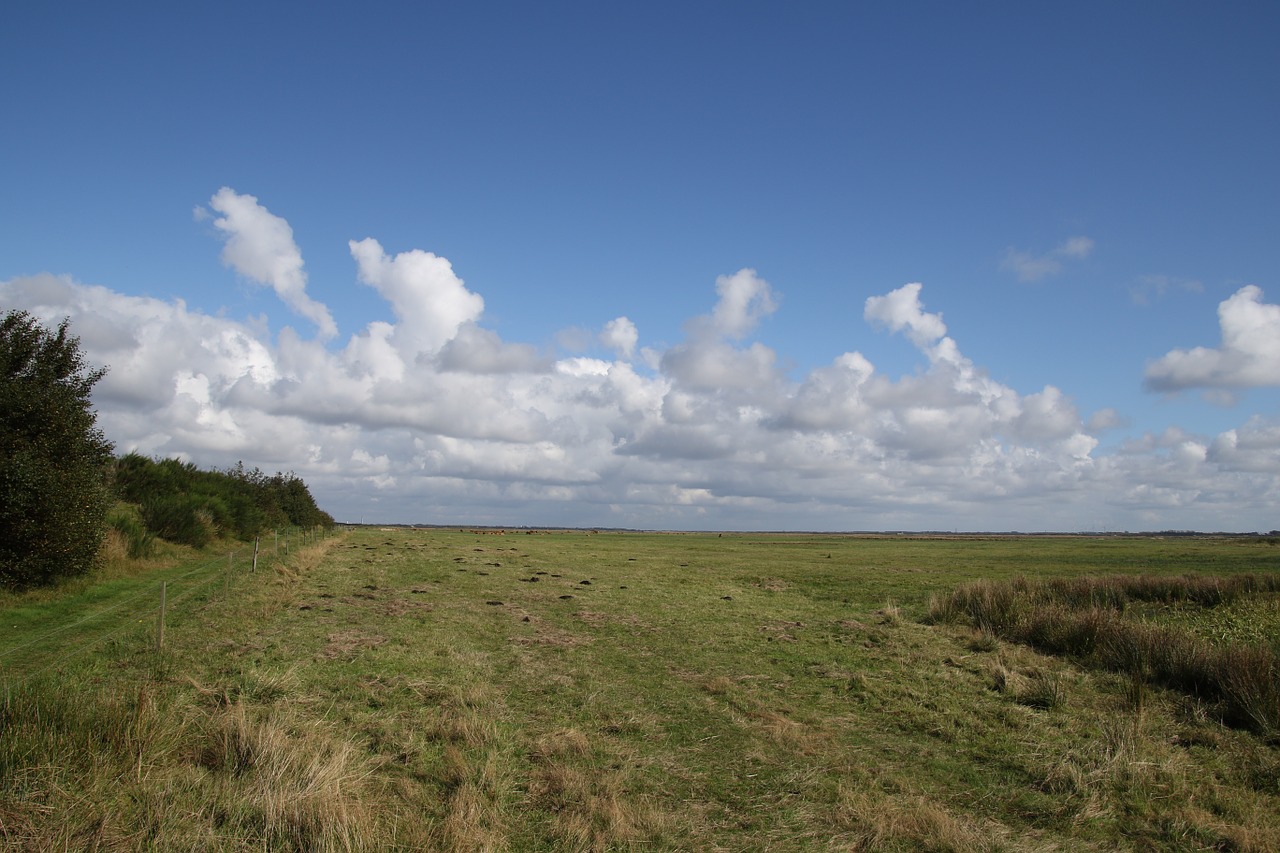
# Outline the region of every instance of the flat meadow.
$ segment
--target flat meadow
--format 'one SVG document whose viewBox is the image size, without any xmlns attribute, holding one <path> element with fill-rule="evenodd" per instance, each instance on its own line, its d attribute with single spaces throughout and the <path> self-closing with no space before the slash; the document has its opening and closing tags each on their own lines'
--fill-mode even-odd
<svg viewBox="0 0 1280 853">
<path fill-rule="evenodd" d="M 1280 709 L 1267 704 L 1280 645 L 1280 545 L 1259 537 L 882 536 L 364 528 L 341 531 L 252 574 L 239 572 L 171 612 L 160 651 L 149 616 L 94 650 L 14 684 L 0 713 L 0 843 L 8 849 L 186 850 L 697 851 L 915 850 L 1278 850 L 1280 840 Z M 1117 576 L 1168 580 L 1175 591 L 1192 575 L 1241 592 L 1204 599 L 1169 591 L 1130 600 L 1106 591 L 1109 615 L 1195 638 L 1201 652 L 1242 649 L 1264 691 L 1253 716 L 1233 713 L 1230 693 L 1166 677 L 1146 660 L 1120 667 L 1096 652 L 1112 634 L 1093 633 L 1088 647 L 1053 647 L 1023 615 L 1002 624 L 969 606 L 977 597 L 1023 599 L 1085 579 L 1095 614 L 1101 589 Z M 0 615 L 36 619 L 43 602 L 0 602 Z"/>
</svg>

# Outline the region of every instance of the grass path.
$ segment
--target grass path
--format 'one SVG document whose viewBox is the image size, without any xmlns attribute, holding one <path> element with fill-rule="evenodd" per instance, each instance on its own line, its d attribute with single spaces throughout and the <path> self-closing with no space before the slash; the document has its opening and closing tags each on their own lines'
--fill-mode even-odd
<svg viewBox="0 0 1280 853">
<path fill-rule="evenodd" d="M 29 679 L 56 669 L 110 641 L 124 641 L 129 634 L 155 634 L 162 582 L 166 585 L 166 607 L 186 610 L 203 605 L 210 595 L 226 595 L 253 566 L 252 545 L 228 543 L 225 550 L 215 547 L 200 552 L 174 548 L 174 555 L 157 561 L 144 572 L 132 572 L 95 583 L 89 578 L 74 579 L 58 589 L 5 594 L 0 603 L 0 681 L 10 691 Z M 261 561 L 264 572 L 270 567 L 265 554 Z"/>
</svg>

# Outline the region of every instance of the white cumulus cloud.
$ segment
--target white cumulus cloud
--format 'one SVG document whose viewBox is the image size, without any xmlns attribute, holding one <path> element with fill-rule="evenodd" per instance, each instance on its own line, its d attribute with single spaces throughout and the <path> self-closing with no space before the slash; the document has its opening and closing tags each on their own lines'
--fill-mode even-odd
<svg viewBox="0 0 1280 853">
<path fill-rule="evenodd" d="M 626 317 L 622 316 L 609 321 L 605 325 L 600 335 L 600 339 L 603 344 L 616 352 L 621 359 L 630 360 L 634 355 L 639 339 L 639 332 L 634 323 Z"/>
<path fill-rule="evenodd" d="M 735 339 L 740 339 L 753 330 L 761 319 L 773 313 L 777 307 L 775 297 L 768 283 L 759 277 L 754 269 L 743 269 L 730 276 L 719 276 L 716 281 L 716 290 L 719 298 L 712 315 L 712 325 L 719 334 Z"/>
<path fill-rule="evenodd" d="M 1173 392 L 1194 388 L 1211 390 L 1280 385 L 1280 305 L 1263 303 L 1263 291 L 1250 284 L 1219 304 L 1218 311 L 1222 340 L 1219 348 L 1196 347 L 1188 350 L 1176 349 L 1148 365 L 1145 374 L 1146 386 L 1152 390 Z"/>
<path fill-rule="evenodd" d="M 403 252 L 392 257 L 387 255 L 378 240 L 368 238 L 349 242 L 351 254 L 357 263 L 359 280 L 372 287 L 390 303 L 399 322 L 394 329 L 395 336 L 406 352 L 434 354 L 456 335 L 463 324 L 478 320 L 484 311 L 484 301 L 481 296 L 468 290 L 447 259 L 419 250 Z"/>
<path fill-rule="evenodd" d="M 920 348 L 929 345 L 946 335 L 946 327 L 940 314 L 924 312 L 918 296 L 924 286 L 920 283 L 909 283 L 885 295 L 868 298 L 865 303 L 864 315 L 866 319 L 884 326 L 894 332 L 905 330 L 910 340 Z"/>
<path fill-rule="evenodd" d="M 294 240 L 292 229 L 286 220 L 271 213 L 252 195 L 242 195 L 224 186 L 210 200 L 210 207 L 222 215 L 213 220 L 213 225 L 225 235 L 226 241 L 221 257 L 225 264 L 253 281 L 270 286 L 284 303 L 297 313 L 315 324 L 322 338 L 329 339 L 337 335 L 337 327 L 328 309 L 308 296 L 306 292 L 307 280 L 301 253 Z"/>
</svg>

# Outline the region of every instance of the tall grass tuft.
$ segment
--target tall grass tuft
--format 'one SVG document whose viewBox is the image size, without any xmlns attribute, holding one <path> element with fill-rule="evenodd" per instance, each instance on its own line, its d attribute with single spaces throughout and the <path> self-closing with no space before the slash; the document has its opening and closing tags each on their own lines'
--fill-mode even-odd
<svg viewBox="0 0 1280 853">
<path fill-rule="evenodd" d="M 156 537 L 147 528 L 133 507 L 118 507 L 109 514 L 107 521 L 109 530 L 117 534 L 123 542 L 125 552 L 130 559 L 145 559 L 154 555 L 156 548 Z"/>
<path fill-rule="evenodd" d="M 1280 739 L 1280 660 L 1272 649 L 1260 646 L 1238 646 L 1222 650 L 1217 656 L 1215 663 L 1216 675 L 1233 721 L 1248 728 L 1265 733 L 1273 739 Z"/>
<path fill-rule="evenodd" d="M 1015 696 L 1018 702 L 1029 707 L 1047 710 L 1057 709 L 1065 706 L 1067 702 L 1067 690 L 1065 681 L 1060 673 L 1037 670 L 1031 673 L 1024 688 Z"/>
<path fill-rule="evenodd" d="M 376 815 L 366 806 L 371 763 L 360 747 L 317 723 L 272 716 L 254 717 L 241 703 L 222 703 L 204 714 L 147 684 L 124 696 L 91 690 L 66 691 L 53 684 L 26 685 L 0 707 L 0 813 L 8 827 L 36 823 L 31 817 L 52 809 L 61 816 L 24 836 L 27 849 L 218 849 L 217 838 L 238 838 L 248 848 L 331 852 L 370 849 L 369 839 L 380 838 Z"/>
<path fill-rule="evenodd" d="M 954 813 L 943 804 L 923 796 L 888 794 L 873 790 L 841 788 L 837 792 L 837 801 L 833 817 L 833 828 L 841 832 L 841 839 L 851 844 L 852 850 L 996 851 L 1004 848 L 1000 838 L 992 833 L 990 827 L 982 826 L 964 815 Z"/>
<path fill-rule="evenodd" d="M 931 593 L 928 603 L 924 620 L 926 624 L 953 624 L 960 621 L 964 616 L 955 595 L 941 595 L 937 593 Z"/>
<path fill-rule="evenodd" d="M 951 603 L 944 610 L 948 612 L 965 615 L 978 629 L 1005 636 L 1018 628 L 1023 619 L 1027 603 L 1018 582 L 1002 583 L 986 580 L 982 580 L 960 586 L 953 594 Z"/>
</svg>

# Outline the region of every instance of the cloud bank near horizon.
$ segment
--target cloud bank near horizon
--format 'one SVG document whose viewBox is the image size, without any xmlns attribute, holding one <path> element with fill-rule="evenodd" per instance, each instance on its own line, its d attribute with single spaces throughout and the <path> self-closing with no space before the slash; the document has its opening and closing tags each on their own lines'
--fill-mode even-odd
<svg viewBox="0 0 1280 853">
<path fill-rule="evenodd" d="M 182 302 L 127 295 L 51 273 L 0 282 L 0 301 L 52 322 L 68 317 L 90 360 L 111 368 L 94 393 L 101 425 L 120 450 L 191 459 L 203 465 L 245 464 L 298 471 L 335 516 L 393 521 L 694 528 L 859 529 L 1072 529 L 1177 527 L 1266 529 L 1280 504 L 1280 423 L 1258 417 L 1217 436 L 1196 436 L 1172 427 L 1100 454 L 1098 432 L 1121 419 L 1113 410 L 1082 415 L 1065 392 L 1050 384 L 1026 394 L 994 380 L 949 336 L 941 314 L 927 310 L 919 282 L 865 300 L 864 322 L 907 339 L 921 356 L 920 370 L 898 378 L 886 375 L 855 349 L 798 378 L 790 378 L 778 353 L 754 336 L 762 320 L 780 309 L 780 297 L 754 269 L 717 278 L 711 310 L 686 322 L 684 339 L 659 350 L 641 345 L 644 332 L 625 316 L 608 319 L 594 332 L 598 349 L 556 353 L 528 343 L 508 341 L 482 324 L 486 304 L 441 257 L 416 249 L 391 255 L 372 237 L 349 242 L 357 280 L 389 304 L 395 322 L 373 321 L 341 341 L 331 310 L 309 296 L 303 260 L 288 223 L 252 197 L 223 187 L 209 202 L 224 242 L 223 261 L 241 275 L 273 289 L 288 309 L 315 329 L 310 338 L 287 326 L 273 338 L 262 320 L 241 320 L 191 311 Z M 1280 383 L 1280 306 L 1266 304 L 1258 287 L 1245 287 L 1221 304 L 1222 348 L 1173 351 L 1147 366 L 1147 386 L 1161 391 Z M 1093 242 L 1072 237 L 1049 260 L 1087 257 Z"/>
</svg>

